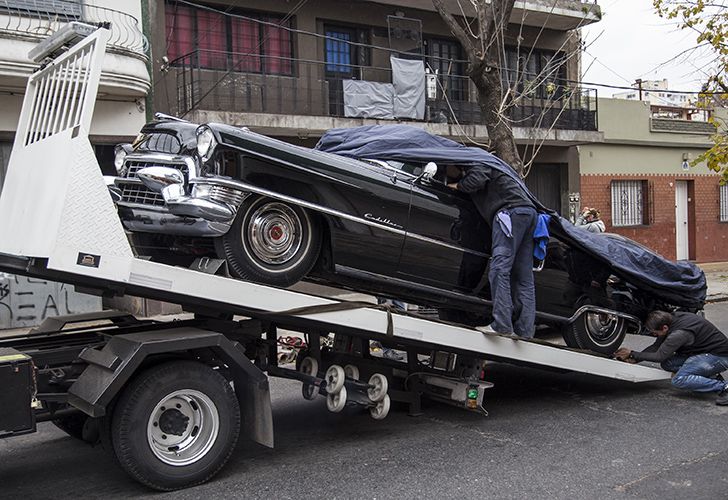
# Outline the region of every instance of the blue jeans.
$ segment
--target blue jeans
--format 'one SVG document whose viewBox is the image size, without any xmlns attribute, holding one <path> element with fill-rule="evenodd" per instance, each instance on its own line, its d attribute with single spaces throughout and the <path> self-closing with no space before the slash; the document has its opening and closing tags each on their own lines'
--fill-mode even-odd
<svg viewBox="0 0 728 500">
<path fill-rule="evenodd" d="M 691 356 L 674 356 L 669 358 L 661 363 L 662 369 L 675 373 L 672 379 L 672 385 L 678 388 L 700 392 L 715 392 L 724 390 L 726 387 L 726 382 L 722 382 L 710 377 L 712 377 L 728 369 L 728 356 L 718 356 L 711 354 L 699 354 Z"/>
<path fill-rule="evenodd" d="M 507 210 L 510 215 L 512 236 L 508 236 L 499 222 L 497 213 L 492 222 L 492 254 L 489 273 L 489 279 L 493 304 L 493 319 L 492 328 L 498 333 L 514 333 L 525 338 L 533 338 L 536 307 L 533 268 L 533 234 L 537 219 L 537 213 L 533 207 L 516 207 Z"/>
</svg>

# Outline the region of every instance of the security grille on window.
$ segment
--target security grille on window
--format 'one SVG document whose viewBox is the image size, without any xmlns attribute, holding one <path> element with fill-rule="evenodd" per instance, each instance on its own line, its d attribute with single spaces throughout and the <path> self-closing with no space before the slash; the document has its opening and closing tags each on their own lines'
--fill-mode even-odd
<svg viewBox="0 0 728 500">
<path fill-rule="evenodd" d="M 646 181 L 640 180 L 614 180 L 611 184 L 612 225 L 616 227 L 623 226 L 633 226 L 646 224 L 646 212 L 645 208 L 646 196 Z"/>
<path fill-rule="evenodd" d="M 728 222 L 728 184 L 720 186 L 720 222 Z"/>
</svg>

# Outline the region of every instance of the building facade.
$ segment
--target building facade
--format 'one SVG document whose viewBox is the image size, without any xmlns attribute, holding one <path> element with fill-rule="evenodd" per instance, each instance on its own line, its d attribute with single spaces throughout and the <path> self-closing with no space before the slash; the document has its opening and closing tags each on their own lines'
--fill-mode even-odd
<svg viewBox="0 0 728 500">
<path fill-rule="evenodd" d="M 429 0 L 319 0 L 300 6 L 285 0 L 251 0 L 194 2 L 169 0 L 148 3 L 149 24 L 155 27 L 150 37 L 152 49 L 155 109 L 201 123 L 212 121 L 238 125 L 300 145 L 313 146 L 324 131 L 337 127 L 407 122 L 473 146 L 487 143 L 487 132 L 482 122 L 474 88 L 466 75 L 465 54 Z M 507 32 L 502 77 L 517 96 L 515 105 L 505 111 L 524 158 L 536 157 L 526 181 L 544 203 L 562 212 L 569 209 L 568 194 L 579 184 L 576 144 L 602 140 L 597 128 L 596 90 L 580 88 L 579 27 L 599 20 L 601 13 L 595 2 L 531 0 L 517 3 Z M 386 93 L 398 79 L 392 58 L 423 62 L 426 99 L 420 115 L 380 117 L 376 106 L 356 105 L 359 98 L 369 101 L 376 92 Z M 461 15 L 457 1 L 450 4 L 454 14 Z M 362 84 L 369 90 L 356 94 Z"/>
<path fill-rule="evenodd" d="M 604 134 L 604 143 L 579 146 L 579 161 L 581 168 L 581 205 L 599 208 L 608 231 L 621 234 L 642 243 L 671 259 L 687 259 L 701 262 L 728 261 L 728 186 L 719 186 L 720 176 L 703 165 L 691 166 L 692 161 L 711 146 L 711 136 L 715 130 L 709 123 L 690 120 L 655 118 L 648 102 L 617 99 L 599 99 L 600 129 Z"/>
</svg>

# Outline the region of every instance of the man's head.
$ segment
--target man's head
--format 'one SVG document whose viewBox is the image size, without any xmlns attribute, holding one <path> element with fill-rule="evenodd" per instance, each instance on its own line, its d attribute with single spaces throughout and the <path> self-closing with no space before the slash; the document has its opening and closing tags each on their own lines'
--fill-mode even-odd
<svg viewBox="0 0 728 500">
<path fill-rule="evenodd" d="M 463 173 L 463 169 L 456 165 L 450 164 L 446 164 L 446 177 L 450 180 L 458 180 L 462 177 Z"/>
<path fill-rule="evenodd" d="M 649 313 L 645 322 L 645 329 L 649 331 L 652 336 L 663 336 L 667 334 L 672 323 L 673 317 L 671 313 L 665 311 L 661 311 L 653 311 Z"/>
</svg>

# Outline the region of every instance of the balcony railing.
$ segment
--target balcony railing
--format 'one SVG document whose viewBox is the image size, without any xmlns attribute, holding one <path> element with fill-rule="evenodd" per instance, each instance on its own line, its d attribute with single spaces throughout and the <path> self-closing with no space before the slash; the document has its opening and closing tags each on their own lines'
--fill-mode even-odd
<svg viewBox="0 0 728 500">
<path fill-rule="evenodd" d="M 110 47 L 126 51 L 130 51 L 144 55 L 148 48 L 148 42 L 141 30 L 137 19 L 129 14 L 112 9 L 70 0 L 0 0 L 0 33 L 7 33 L 20 36 L 45 37 L 54 32 L 63 24 L 73 21 L 78 21 L 90 23 L 110 23 L 111 36 L 109 42 Z"/>
<path fill-rule="evenodd" d="M 345 117 L 343 80 L 352 79 L 386 83 L 391 82 L 391 68 L 332 64 L 327 62 L 249 54 L 197 50 L 172 62 L 166 83 L 170 96 L 177 96 L 169 102 L 169 111 L 180 116 L 194 110 Z M 522 91 L 505 112 L 514 127 L 532 127 L 546 129 L 597 130 L 596 89 L 571 88 L 560 85 L 549 84 Z M 424 121 L 441 123 L 484 124 L 474 89 L 467 77 L 429 74 L 426 78 L 427 101 Z"/>
</svg>

